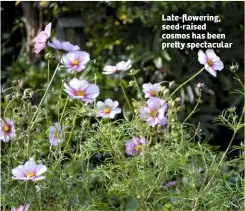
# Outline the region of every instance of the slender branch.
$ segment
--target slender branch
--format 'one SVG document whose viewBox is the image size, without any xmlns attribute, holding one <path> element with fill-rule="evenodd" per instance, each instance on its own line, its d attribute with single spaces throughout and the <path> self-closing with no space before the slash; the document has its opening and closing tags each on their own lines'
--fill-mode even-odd
<svg viewBox="0 0 245 211">
<path fill-rule="evenodd" d="M 195 74 L 183 83 L 174 90 L 174 92 L 168 97 L 170 98 L 182 87 L 197 76 L 198 75 L 204 70 L 204 66 L 200 71 Z"/>
</svg>

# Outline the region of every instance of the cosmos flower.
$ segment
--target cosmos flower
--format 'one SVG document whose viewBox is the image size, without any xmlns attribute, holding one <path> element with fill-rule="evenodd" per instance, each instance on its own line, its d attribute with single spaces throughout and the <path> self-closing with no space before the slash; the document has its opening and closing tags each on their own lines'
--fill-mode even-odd
<svg viewBox="0 0 245 211">
<path fill-rule="evenodd" d="M 172 181 L 167 182 L 164 186 L 165 189 L 168 189 L 176 186 L 177 184 L 178 183 L 174 180 Z"/>
<path fill-rule="evenodd" d="M 49 127 L 48 131 L 48 135 L 49 141 L 52 146 L 57 146 L 63 139 L 63 134 L 61 126 L 57 123 L 55 123 L 55 124 Z"/>
<path fill-rule="evenodd" d="M 216 70 L 220 71 L 224 68 L 224 64 L 223 63 L 220 59 L 215 53 L 212 49 L 207 49 L 205 54 L 202 50 L 199 50 L 198 55 L 198 59 L 200 63 L 204 65 L 204 67 L 209 73 L 215 77 L 216 77 L 217 73 Z"/>
<path fill-rule="evenodd" d="M 105 102 L 99 101 L 97 102 L 96 117 L 111 118 L 111 119 L 115 117 L 115 115 L 121 112 L 121 109 L 119 108 L 118 107 L 119 104 L 118 101 L 113 101 L 110 99 L 106 99 Z"/>
<path fill-rule="evenodd" d="M 87 52 L 83 51 L 77 51 L 66 54 L 62 59 L 61 62 L 67 69 L 67 72 L 80 72 L 85 69 L 86 65 L 90 60 L 90 56 Z"/>
<path fill-rule="evenodd" d="M 156 83 L 155 84 L 147 83 L 148 84 L 143 84 L 143 91 L 145 94 L 145 98 L 157 97 L 158 93 L 160 92 L 161 88 L 160 84 Z"/>
<path fill-rule="evenodd" d="M 51 35 L 51 24 L 50 22 L 47 26 L 46 24 L 45 30 L 40 32 L 34 39 L 35 43 L 34 48 L 36 54 L 38 54 L 41 50 L 45 48 L 47 40 L 48 40 Z"/>
<path fill-rule="evenodd" d="M 122 61 L 118 63 L 114 66 L 108 65 L 105 66 L 102 73 L 105 74 L 109 75 L 107 74 L 120 73 L 121 71 L 125 71 L 131 68 L 132 67 L 131 60 L 126 61 L 128 62 Z"/>
<path fill-rule="evenodd" d="M 167 105 L 166 101 L 158 98 L 149 98 L 146 103 L 148 105 L 140 107 L 140 118 L 145 121 L 151 126 L 153 127 L 157 125 L 159 125 L 163 126 L 167 124 L 167 119 L 165 115 L 167 109 Z"/>
<path fill-rule="evenodd" d="M 46 166 L 41 164 L 39 165 L 38 165 L 34 162 L 36 161 L 30 160 L 23 165 L 20 165 L 12 170 L 13 177 L 11 178 L 18 180 L 29 180 L 36 181 L 40 180 L 45 179 L 45 177 L 40 175 L 44 174 L 43 173 L 47 171 L 47 167 Z"/>
<path fill-rule="evenodd" d="M 52 42 L 48 42 L 48 46 L 49 46 L 57 50 L 58 50 L 69 52 L 73 52 L 81 50 L 79 49 L 81 48 L 77 45 L 73 45 L 69 42 L 60 41 L 55 38 L 54 39 L 53 37 Z"/>
<path fill-rule="evenodd" d="M 27 211 L 29 208 L 30 204 L 25 204 L 27 205 L 21 205 L 17 208 L 11 208 L 11 211 Z"/>
<path fill-rule="evenodd" d="M 126 154 L 129 155 L 133 155 L 131 156 L 137 155 L 142 153 L 143 146 L 147 144 L 149 142 L 145 139 L 147 138 L 141 137 L 134 137 L 128 141 L 125 145 L 126 146 L 125 151 Z"/>
<path fill-rule="evenodd" d="M 9 119 L 6 119 L 5 123 L 0 117 L 0 140 L 4 141 L 5 142 L 10 142 L 8 141 L 15 137 L 15 126 L 13 121 Z"/>
<path fill-rule="evenodd" d="M 75 99 L 79 99 L 84 102 L 88 103 L 92 103 L 94 100 L 99 94 L 99 90 L 98 86 L 94 84 L 90 84 L 88 81 L 84 80 L 80 80 L 76 78 L 71 79 L 67 85 L 65 82 L 64 87 L 65 87 L 64 91 L 71 97 Z"/>
</svg>

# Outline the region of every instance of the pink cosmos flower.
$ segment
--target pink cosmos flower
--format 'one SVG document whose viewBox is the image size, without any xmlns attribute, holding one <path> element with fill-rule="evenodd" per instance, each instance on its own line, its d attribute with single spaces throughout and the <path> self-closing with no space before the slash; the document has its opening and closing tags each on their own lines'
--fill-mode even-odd
<svg viewBox="0 0 245 211">
<path fill-rule="evenodd" d="M 40 32 L 34 39 L 35 43 L 34 48 L 36 54 L 38 54 L 41 50 L 45 48 L 47 40 L 48 40 L 51 35 L 51 24 L 50 22 L 47 26 L 46 24 L 45 30 Z"/>
<path fill-rule="evenodd" d="M 115 117 L 115 115 L 121 112 L 121 109 L 119 108 L 118 107 L 119 104 L 118 101 L 113 101 L 110 99 L 106 99 L 105 102 L 99 101 L 97 102 L 96 117 L 111 118 L 111 119 Z"/>
<path fill-rule="evenodd" d="M 129 155 L 137 155 L 142 153 L 142 150 L 143 146 L 147 144 L 149 142 L 145 139 L 147 138 L 141 137 L 134 137 L 128 141 L 125 145 L 126 146 L 125 151 L 126 154 Z"/>
<path fill-rule="evenodd" d="M 161 88 L 160 84 L 156 83 L 155 84 L 147 83 L 148 84 L 143 84 L 143 91 L 145 94 L 145 98 L 148 98 L 157 97 L 158 93 L 160 92 Z"/>
<path fill-rule="evenodd" d="M 54 39 L 53 37 L 52 42 L 48 42 L 48 46 L 49 46 L 57 50 L 59 50 L 69 52 L 74 52 L 80 50 L 80 47 L 77 45 L 73 45 L 69 42 L 60 41 L 55 38 Z"/>
<path fill-rule="evenodd" d="M 176 186 L 177 185 L 177 181 L 174 180 L 172 181 L 167 182 L 164 186 L 165 189 L 168 189 Z"/>
<path fill-rule="evenodd" d="M 15 137 L 15 126 L 13 121 L 9 119 L 6 119 L 5 123 L 0 117 L 0 140 L 4 141 L 5 142 L 10 142 L 8 141 Z"/>
<path fill-rule="evenodd" d="M 80 72 L 85 69 L 87 63 L 90 61 L 90 57 L 88 53 L 83 51 L 74 51 L 76 52 L 69 53 L 65 55 L 62 59 L 61 63 L 67 68 L 67 72 Z"/>
<path fill-rule="evenodd" d="M 29 180 L 36 181 L 40 180 L 45 179 L 45 177 L 40 175 L 47 171 L 47 167 L 46 166 L 41 164 L 39 165 L 38 165 L 34 162 L 36 161 L 30 160 L 23 165 L 20 165 L 12 170 L 13 177 L 11 178 L 18 180 Z"/>
<path fill-rule="evenodd" d="M 30 204 L 25 204 L 27 205 L 21 205 L 17 208 L 11 208 L 11 211 L 27 211 L 29 208 Z"/>
<path fill-rule="evenodd" d="M 57 123 L 53 124 L 55 125 L 49 127 L 48 131 L 48 135 L 49 141 L 52 146 L 57 146 L 63 139 L 63 134 L 61 126 Z"/>
<path fill-rule="evenodd" d="M 93 102 L 95 98 L 99 95 L 99 89 L 97 85 L 93 84 L 91 84 L 85 80 L 80 80 L 76 78 L 71 79 L 67 85 L 65 82 L 64 87 L 65 87 L 64 91 L 70 96 L 75 99 L 79 99 L 84 102 L 91 103 Z"/>
<path fill-rule="evenodd" d="M 108 65 L 105 66 L 102 73 L 104 74 L 108 74 L 107 75 L 109 74 L 118 73 L 121 71 L 125 71 L 131 68 L 132 67 L 131 60 L 129 60 L 126 62 L 122 61 L 118 63 L 114 66 Z"/>
<path fill-rule="evenodd" d="M 167 119 L 165 115 L 167 109 L 167 105 L 166 101 L 158 98 L 151 98 L 147 100 L 147 106 L 142 106 L 140 109 L 140 118 L 145 121 L 151 126 L 153 127 L 157 125 L 159 125 L 163 126 L 167 124 Z"/>
<path fill-rule="evenodd" d="M 198 55 L 198 59 L 200 63 L 204 65 L 204 67 L 209 73 L 215 77 L 216 77 L 217 73 L 216 70 L 220 71 L 224 68 L 224 64 L 223 63 L 220 59 L 220 57 L 218 57 L 212 49 L 207 49 L 205 54 L 202 50 L 199 50 Z"/>
</svg>

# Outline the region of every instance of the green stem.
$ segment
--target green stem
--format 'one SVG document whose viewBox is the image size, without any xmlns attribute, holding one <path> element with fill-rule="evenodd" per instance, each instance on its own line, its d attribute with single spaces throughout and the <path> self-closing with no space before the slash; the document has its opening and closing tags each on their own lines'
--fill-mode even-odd
<svg viewBox="0 0 245 211">
<path fill-rule="evenodd" d="M 35 197 L 36 207 L 37 205 L 37 210 L 40 210 L 41 211 L 41 207 L 40 207 L 39 203 L 36 192 L 35 186 L 33 183 L 32 187 L 33 185 L 33 192 Z"/>
<path fill-rule="evenodd" d="M 229 150 L 231 146 L 231 144 L 232 144 L 238 130 L 235 130 L 228 146 L 227 147 L 226 151 L 224 152 L 222 157 L 218 165 L 218 166 L 215 171 L 213 175 L 206 186 L 203 191 L 205 191 L 210 184 L 212 180 L 216 174 L 225 157 Z M 244 112 L 245 107 L 244 107 L 241 115 L 239 120 L 239 124 L 241 122 Z"/>
<path fill-rule="evenodd" d="M 62 112 L 59 122 L 60 126 L 61 125 L 62 119 L 64 115 L 65 110 L 68 102 L 69 96 L 67 96 L 64 107 L 63 108 Z"/>
<path fill-rule="evenodd" d="M 77 110 L 74 118 L 71 132 L 69 136 L 68 140 L 64 149 L 64 154 L 66 150 L 70 141 L 73 134 L 74 129 L 76 120 L 78 113 L 78 112 Z"/>
<path fill-rule="evenodd" d="M 198 75 L 204 70 L 204 66 L 200 71 L 195 74 L 183 83 L 174 90 L 174 92 L 168 97 L 170 98 L 182 87 L 197 76 Z"/>
<path fill-rule="evenodd" d="M 141 100 L 143 100 L 144 99 L 142 95 L 142 92 L 137 81 L 135 76 L 133 76 L 134 80 L 135 81 L 138 92 L 140 95 Z"/>
<path fill-rule="evenodd" d="M 209 181 L 205 187 L 201 190 L 200 191 L 198 196 L 195 200 L 194 208 L 192 209 L 193 211 L 196 210 L 197 204 L 199 199 L 201 195 L 210 185 L 221 165 L 231 146 L 231 144 L 232 144 L 238 130 L 234 130 L 233 136 L 232 137 L 229 143 L 229 144 L 226 149 L 222 156 L 222 157 L 219 163 L 218 164 L 217 168 L 215 169 L 214 173 Z M 240 115 L 239 124 L 241 121 L 244 113 L 245 107 L 244 105 L 243 110 L 241 116 Z"/>
<path fill-rule="evenodd" d="M 235 79 L 239 82 L 243 89 L 245 89 L 245 86 L 244 85 L 237 74 L 235 73 L 237 72 L 234 73 L 236 77 Z"/>
<path fill-rule="evenodd" d="M 51 85 L 54 78 L 58 70 L 59 64 L 60 66 L 60 60 L 59 63 L 58 63 L 51 79 L 49 83 L 41 100 L 36 111 L 35 112 L 31 120 L 29 129 L 28 130 L 28 158 L 30 154 L 30 147 L 31 149 L 30 142 L 30 136 L 31 130 L 33 127 L 35 123 L 35 122 L 39 115 L 38 113 L 41 106 L 48 92 L 50 85 Z"/>
<path fill-rule="evenodd" d="M 55 76 L 58 70 L 58 68 L 60 64 L 60 61 L 57 65 L 53 75 L 48 85 L 42 98 L 35 113 L 34 114 L 31 120 L 31 124 L 30 128 L 31 130 L 33 126 L 35 121 L 38 117 L 38 112 L 48 92 L 49 88 L 52 83 Z"/>
<path fill-rule="evenodd" d="M 47 61 L 48 65 L 47 72 L 47 81 L 49 85 L 50 79 L 50 75 L 49 77 L 50 71 L 50 63 L 48 59 L 48 63 Z M 48 94 L 47 92 L 46 105 L 46 120 L 48 124 Z"/>
<path fill-rule="evenodd" d="M 125 91 L 121 80 L 120 81 L 120 85 L 123 92 L 125 98 L 130 109 L 133 115 L 133 113 L 134 113 L 128 98 Z"/>
<path fill-rule="evenodd" d="M 191 113 L 190 113 L 184 121 L 183 124 L 184 125 L 191 116 L 196 112 L 197 106 L 198 106 L 201 99 L 201 93 L 203 92 L 200 91 L 199 97 L 195 106 Z"/>
<path fill-rule="evenodd" d="M 4 118 L 6 118 L 6 113 L 8 109 L 8 108 L 10 105 L 15 99 L 12 99 L 7 105 L 4 111 L 4 116 L 3 114 Z"/>
<path fill-rule="evenodd" d="M 27 200 L 27 193 L 28 185 L 28 181 L 26 181 L 25 184 L 25 197 Z"/>
</svg>

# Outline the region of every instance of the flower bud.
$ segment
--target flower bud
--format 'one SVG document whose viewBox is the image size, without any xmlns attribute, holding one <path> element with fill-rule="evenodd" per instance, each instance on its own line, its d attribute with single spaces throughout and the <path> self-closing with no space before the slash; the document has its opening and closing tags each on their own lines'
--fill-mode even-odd
<svg viewBox="0 0 245 211">
<path fill-rule="evenodd" d="M 166 87 L 164 86 L 161 87 L 161 92 L 164 92 L 166 89 Z"/>
<path fill-rule="evenodd" d="M 229 67 L 231 72 L 235 72 L 239 69 L 239 65 L 236 63 L 235 65 L 233 64 L 230 66 Z"/>
<path fill-rule="evenodd" d="M 174 103 L 176 102 L 171 100 L 170 104 L 169 102 L 170 106 L 175 107 L 176 104 Z"/>
<path fill-rule="evenodd" d="M 131 69 L 129 73 L 129 75 L 133 76 L 137 74 L 140 70 L 138 69 L 139 70 Z"/>
<path fill-rule="evenodd" d="M 169 88 L 171 88 L 175 86 L 175 81 L 171 81 L 169 84 Z"/>
<path fill-rule="evenodd" d="M 183 111 L 184 110 L 184 106 L 179 106 L 178 108 L 177 106 L 177 111 Z"/>
<path fill-rule="evenodd" d="M 132 80 L 130 81 L 129 82 L 128 87 L 130 87 L 134 85 L 136 83 Z"/>
<path fill-rule="evenodd" d="M 49 52 L 45 54 L 44 57 L 46 60 L 49 60 L 54 58 L 53 54 L 51 53 L 53 52 Z"/>
<path fill-rule="evenodd" d="M 178 105 L 181 101 L 181 98 L 179 97 L 175 99 L 175 101 Z"/>
<path fill-rule="evenodd" d="M 166 89 L 163 93 L 164 97 L 168 97 L 170 92 L 169 93 L 169 89 Z"/>
</svg>

